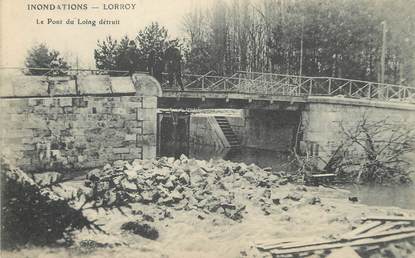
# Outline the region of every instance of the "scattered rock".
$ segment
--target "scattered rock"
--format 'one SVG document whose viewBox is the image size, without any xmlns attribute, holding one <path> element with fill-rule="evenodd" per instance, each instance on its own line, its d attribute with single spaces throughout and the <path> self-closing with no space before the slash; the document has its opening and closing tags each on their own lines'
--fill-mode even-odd
<svg viewBox="0 0 415 258">
<path fill-rule="evenodd" d="M 354 202 L 352 203 L 358 202 L 358 197 L 352 196 L 354 197 L 349 197 L 349 199 L 348 197 L 349 201 Z"/>
<path fill-rule="evenodd" d="M 287 178 L 283 178 L 279 181 L 279 185 L 284 185 L 288 184 L 288 179 Z"/>
<path fill-rule="evenodd" d="M 157 199 L 158 194 L 156 192 L 152 191 L 143 191 L 141 194 L 142 199 L 144 203 L 148 203 L 157 201 L 158 197 Z"/>
<path fill-rule="evenodd" d="M 288 199 L 293 201 L 297 201 L 301 200 L 302 196 L 303 198 L 302 194 L 301 194 L 297 192 L 293 192 L 295 193 L 291 193 L 287 195 L 284 199 Z"/>
<path fill-rule="evenodd" d="M 243 179 L 244 178 L 250 183 L 255 184 L 257 180 L 257 177 L 254 172 L 250 171 L 246 173 L 243 175 Z"/>
<path fill-rule="evenodd" d="M 63 174 L 56 172 L 46 172 L 44 173 L 37 173 L 33 174 L 34 179 L 36 183 L 43 186 L 48 185 L 61 181 L 63 178 Z"/>
<path fill-rule="evenodd" d="M 159 235 L 159 232 L 153 227 L 148 224 L 135 221 L 131 222 L 124 223 L 121 227 L 121 229 L 127 231 L 131 233 L 136 234 L 148 239 L 154 240 L 158 239 Z"/>
<path fill-rule="evenodd" d="M 142 217 L 144 221 L 150 222 L 154 222 L 155 221 L 153 217 L 147 214 L 143 214 Z"/>
<path fill-rule="evenodd" d="M 121 183 L 122 187 L 128 191 L 136 191 L 138 190 L 138 186 L 134 183 L 133 183 L 130 181 L 126 179 L 122 180 Z"/>
<path fill-rule="evenodd" d="M 88 173 L 86 176 L 87 179 L 93 181 L 97 181 L 101 178 L 102 174 L 101 170 L 99 169 L 94 169 L 89 172 Z M 105 169 L 105 166 L 104 169 L 102 171 L 106 170 Z"/>
<path fill-rule="evenodd" d="M 170 197 L 175 201 L 177 202 L 183 199 L 184 198 L 183 194 L 179 192 L 176 190 L 174 190 L 174 191 L 170 193 Z"/>
<path fill-rule="evenodd" d="M 128 163 L 128 162 L 122 160 L 118 160 L 114 162 L 112 167 L 114 170 L 114 171 L 118 172 L 123 171 L 125 167 Z"/>
<path fill-rule="evenodd" d="M 199 214 L 197 217 L 198 219 L 203 220 L 205 219 L 205 217 Z"/>
<path fill-rule="evenodd" d="M 304 186 L 297 186 L 296 189 L 298 191 L 302 191 L 306 192 L 307 190 L 308 189 Z"/>
<path fill-rule="evenodd" d="M 79 247 L 85 249 L 89 251 L 89 250 L 91 251 L 98 248 L 102 248 L 109 247 L 110 245 L 106 243 L 102 243 L 92 240 L 88 239 L 86 240 L 81 240 L 79 243 Z"/>
<path fill-rule="evenodd" d="M 188 160 L 187 156 L 183 154 L 182 154 L 179 159 L 180 159 L 181 162 L 184 163 L 182 162 L 187 162 Z"/>
<path fill-rule="evenodd" d="M 271 200 L 273 201 L 272 202 L 276 205 L 280 205 L 281 203 L 280 204 L 280 199 L 279 198 L 275 198 Z"/>
<path fill-rule="evenodd" d="M 182 184 L 186 184 L 186 185 L 190 183 L 190 178 L 188 174 L 184 172 L 180 175 L 180 177 L 179 178 Z"/>
<path fill-rule="evenodd" d="M 321 201 L 319 197 L 316 197 L 314 196 L 310 198 L 307 202 L 308 204 L 313 205 L 320 203 L 321 203 Z"/>
</svg>

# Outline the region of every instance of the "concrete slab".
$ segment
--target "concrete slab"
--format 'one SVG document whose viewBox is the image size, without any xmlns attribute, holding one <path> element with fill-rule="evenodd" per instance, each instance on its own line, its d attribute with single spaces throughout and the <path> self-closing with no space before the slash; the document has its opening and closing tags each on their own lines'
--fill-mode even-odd
<svg viewBox="0 0 415 258">
<path fill-rule="evenodd" d="M 112 92 L 116 94 L 125 94 L 134 93 L 135 95 L 136 91 L 134 85 L 130 77 L 111 77 L 110 79 L 112 87 Z"/>
<path fill-rule="evenodd" d="M 77 80 L 79 92 L 80 92 L 80 95 L 97 94 L 110 94 L 112 93 L 111 88 L 111 80 L 109 76 L 107 75 L 88 75 L 84 76 L 80 75 Z"/>
<path fill-rule="evenodd" d="M 14 76 L 10 79 L 13 89 L 13 96 L 17 97 L 40 96 L 49 96 L 48 91 L 48 83 L 46 77 L 42 76 L 33 76 L 17 75 L 19 76 Z"/>
<path fill-rule="evenodd" d="M 8 79 L 4 79 L 6 78 L 0 76 L 0 97 L 13 97 L 14 95 L 13 86 L 12 82 Z"/>
<path fill-rule="evenodd" d="M 50 84 L 49 91 L 50 89 L 50 94 L 51 96 L 62 95 L 75 95 L 77 94 L 76 89 L 76 85 L 75 80 L 70 78 L 69 76 L 64 76 L 66 77 L 49 77 L 48 79 Z"/>
</svg>

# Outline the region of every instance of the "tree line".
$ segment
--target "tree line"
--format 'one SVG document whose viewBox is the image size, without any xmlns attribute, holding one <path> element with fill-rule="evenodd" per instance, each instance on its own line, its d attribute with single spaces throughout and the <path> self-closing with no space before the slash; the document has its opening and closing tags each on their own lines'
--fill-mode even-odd
<svg viewBox="0 0 415 258">
<path fill-rule="evenodd" d="M 213 69 L 220 74 L 230 75 L 239 70 L 259 72 L 267 72 L 313 76 L 327 76 L 376 81 L 380 81 L 382 48 L 383 42 L 385 47 L 385 82 L 411 84 L 415 79 L 415 1 L 399 0 L 394 1 L 382 0 L 377 1 L 365 0 L 236 0 L 227 1 L 218 0 L 214 6 L 208 10 L 194 9 L 184 17 L 183 26 L 190 41 L 190 51 L 187 58 L 188 69 L 193 72 L 203 73 Z M 383 40 L 384 29 L 386 38 Z"/>
<path fill-rule="evenodd" d="M 126 36 L 118 40 L 109 36 L 97 42 L 94 54 L 97 69 L 135 71 L 148 71 L 156 60 L 161 60 L 160 66 L 164 66 L 162 61 L 165 50 L 172 45 L 180 49 L 183 57 L 182 67 L 185 72 L 199 74 L 215 71 L 218 75 L 231 75 L 238 71 L 265 72 L 311 76 L 326 76 L 375 81 L 381 81 L 382 64 L 384 64 L 384 81 L 388 83 L 410 85 L 415 82 L 415 0 L 376 0 L 290 0 L 216 0 L 213 6 L 205 8 L 195 8 L 182 17 L 182 28 L 185 34 L 184 40 L 172 40 L 166 28 L 156 22 L 151 23 L 143 29 L 133 38 Z"/>
</svg>

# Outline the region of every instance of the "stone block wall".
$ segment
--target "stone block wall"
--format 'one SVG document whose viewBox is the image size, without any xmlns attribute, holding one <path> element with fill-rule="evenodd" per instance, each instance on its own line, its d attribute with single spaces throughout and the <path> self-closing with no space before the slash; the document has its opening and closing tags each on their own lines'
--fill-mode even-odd
<svg viewBox="0 0 415 258">
<path fill-rule="evenodd" d="M 102 97 L 85 96 L 77 97 L 14 98 L 1 100 L 1 136 L 0 147 L 5 154 L 25 170 L 35 171 L 39 170 L 60 169 L 65 170 L 96 167 L 120 159 L 130 160 L 155 157 L 156 147 L 156 111 L 157 101 L 156 97 L 123 96 L 119 97 Z"/>
<path fill-rule="evenodd" d="M 157 101 L 156 97 L 125 96 L 113 97 L 103 97 L 84 96 L 80 97 L 57 97 L 23 98 L 1 99 L 1 136 L 0 147 L 4 153 L 24 169 L 33 171 L 55 169 L 75 169 L 96 167 L 120 159 L 130 160 L 155 157 L 156 147 L 156 109 Z"/>
<path fill-rule="evenodd" d="M 250 109 L 248 110 L 244 110 L 245 130 L 243 133 L 242 142 L 243 146 L 267 150 L 282 151 L 290 151 L 294 145 L 295 140 L 294 138 L 297 127 L 300 120 L 300 113 L 295 111 L 285 111 L 263 110 L 256 110 Z"/>
<path fill-rule="evenodd" d="M 192 114 L 190 118 L 190 129 L 189 127 L 190 143 L 193 144 L 201 144 L 211 146 L 217 149 L 226 148 L 226 139 L 218 134 L 224 134 L 220 130 L 219 126 L 217 127 L 212 126 L 211 122 L 216 122 L 213 115 L 196 115 Z"/>
<path fill-rule="evenodd" d="M 130 77 L 110 77 L 106 75 L 80 75 L 63 77 L 29 76 L 12 73 L 1 75 L 0 82 L 0 153 L 4 155 L 18 166 L 28 171 L 85 169 L 100 166 L 118 159 L 129 160 L 155 158 L 156 154 L 157 114 L 157 98 L 161 93 L 161 88 L 157 81 L 148 75 L 135 74 Z"/>
<path fill-rule="evenodd" d="M 317 153 L 320 158 L 327 161 L 331 155 L 337 148 L 344 136 L 341 131 L 340 121 L 345 128 L 355 128 L 357 122 L 361 120 L 363 116 L 367 117 L 369 122 L 377 122 L 385 120 L 390 124 L 395 124 L 398 126 L 407 126 L 410 128 L 415 128 L 415 107 L 405 106 L 390 106 L 386 104 L 378 106 L 360 105 L 354 105 L 351 103 L 344 104 L 338 103 L 329 103 L 322 101 L 320 102 L 308 103 L 302 113 L 302 127 L 304 131 L 302 140 L 305 148 L 310 149 Z"/>
</svg>

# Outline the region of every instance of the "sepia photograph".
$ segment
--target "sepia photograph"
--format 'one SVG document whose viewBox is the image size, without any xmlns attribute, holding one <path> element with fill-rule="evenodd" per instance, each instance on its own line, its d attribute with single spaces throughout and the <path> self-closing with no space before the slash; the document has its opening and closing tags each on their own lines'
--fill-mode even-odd
<svg viewBox="0 0 415 258">
<path fill-rule="evenodd" d="M 415 0 L 28 0 L 0 0 L 0 257 L 13 258 L 284 258 L 415 258 Z"/>
</svg>

